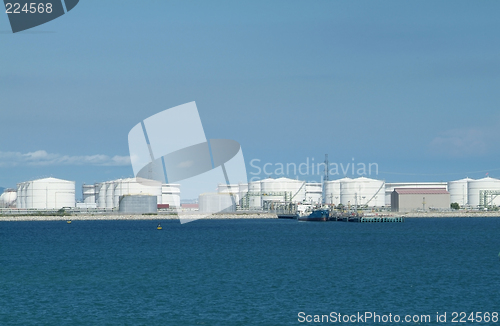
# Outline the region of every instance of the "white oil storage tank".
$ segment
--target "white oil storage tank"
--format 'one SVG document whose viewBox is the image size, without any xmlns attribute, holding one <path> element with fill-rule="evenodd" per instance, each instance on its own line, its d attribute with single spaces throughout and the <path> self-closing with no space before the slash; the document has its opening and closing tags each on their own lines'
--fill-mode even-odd
<svg viewBox="0 0 500 326">
<path fill-rule="evenodd" d="M 305 186 L 306 187 L 305 200 L 306 203 L 314 204 L 318 204 L 322 203 L 322 184 L 320 183 L 306 183 Z"/>
<path fill-rule="evenodd" d="M 238 186 L 239 196 L 240 200 L 239 205 L 244 206 L 244 200 L 249 188 L 248 183 L 240 183 Z"/>
<path fill-rule="evenodd" d="M 341 181 L 345 179 L 349 179 L 350 178 L 346 178 L 342 179 L 326 181 L 324 183 L 325 199 L 325 203 L 330 204 L 336 205 L 340 204 L 340 185 Z"/>
<path fill-rule="evenodd" d="M 385 182 L 380 180 L 372 179 L 364 177 L 354 179 L 342 178 L 340 183 L 341 201 L 342 205 L 355 205 L 356 203 L 360 206 L 372 206 L 381 207 L 385 205 Z"/>
<path fill-rule="evenodd" d="M 165 205 L 169 205 L 169 207 L 180 207 L 180 201 L 181 185 L 179 184 L 162 184 L 161 189 L 162 197 L 161 204 Z"/>
<path fill-rule="evenodd" d="M 473 207 L 479 206 L 480 202 L 480 190 L 487 190 L 500 191 L 500 180 L 491 177 L 487 177 L 477 180 L 469 181 L 468 194 L 469 205 Z M 485 204 L 489 205 L 500 205 L 500 196 L 491 196 L 491 202 Z"/>
<path fill-rule="evenodd" d="M 96 184 L 97 202 L 97 207 L 100 208 L 106 208 L 106 192 L 107 186 L 105 182 L 100 183 Z"/>
<path fill-rule="evenodd" d="M 112 180 L 113 186 L 113 203 L 112 207 L 118 207 L 119 209 L 120 200 L 120 196 L 124 195 L 123 194 L 122 189 L 122 179 L 118 179 L 113 181 Z"/>
<path fill-rule="evenodd" d="M 89 185 L 83 184 L 82 187 L 83 202 L 92 204 L 96 203 L 96 196 L 95 189 L 95 185 Z"/>
<path fill-rule="evenodd" d="M 0 196 L 0 207 L 7 208 L 14 206 L 16 204 L 17 196 L 17 191 L 13 189 L 6 189 Z"/>
<path fill-rule="evenodd" d="M 468 196 L 469 182 L 474 181 L 474 179 L 468 178 L 462 179 L 448 182 L 448 191 L 450 194 L 450 203 L 457 203 L 461 206 L 468 206 Z"/>
<path fill-rule="evenodd" d="M 157 196 L 157 203 L 162 204 L 162 183 L 158 181 L 145 179 L 141 178 L 128 178 L 126 179 L 120 179 L 119 184 L 118 191 L 121 193 L 120 196 L 129 195 L 142 195 Z"/>
<path fill-rule="evenodd" d="M 22 208 L 35 209 L 59 209 L 65 207 L 75 207 L 75 182 L 49 177 L 51 178 L 47 178 L 30 181 L 25 182 L 18 186 L 18 189 L 21 188 L 21 192 L 25 194 L 24 203 Z"/>
<path fill-rule="evenodd" d="M 136 214 L 157 213 L 157 196 L 141 195 L 122 195 L 119 200 L 119 204 L 118 208 L 119 212 L 126 214 Z"/>
<path fill-rule="evenodd" d="M 350 178 L 342 178 L 344 179 L 340 179 L 340 203 L 345 206 L 350 205 L 354 205 L 356 200 L 357 190 L 355 186 L 354 180 Z"/>
<path fill-rule="evenodd" d="M 114 182 L 112 181 L 107 181 L 109 182 L 105 182 L 106 186 L 106 208 L 111 208 L 115 207 L 114 204 Z"/>
<path fill-rule="evenodd" d="M 371 207 L 383 207 L 385 204 L 385 181 L 379 180 L 363 177 L 361 177 L 354 179 L 355 185 L 358 190 L 358 196 L 360 196 L 361 200 L 359 203 L 361 205 L 365 205 Z"/>
<path fill-rule="evenodd" d="M 234 199 L 229 193 L 204 193 L 199 196 L 199 211 L 205 213 L 230 212 L 232 212 L 236 210 Z"/>
<path fill-rule="evenodd" d="M 237 184 L 218 184 L 217 191 L 218 193 L 227 194 L 232 194 L 235 198 L 236 202 L 239 203 L 240 196 L 239 193 L 239 185 Z"/>
<path fill-rule="evenodd" d="M 25 191 L 25 184 L 23 183 L 19 183 L 21 184 L 17 184 L 17 194 L 16 207 L 19 208 L 25 208 L 25 194 L 24 189 Z"/>
<path fill-rule="evenodd" d="M 261 185 L 260 181 L 253 181 L 248 183 L 248 191 L 247 196 L 249 209 L 252 210 L 261 210 L 262 208 L 261 195 Z"/>
<path fill-rule="evenodd" d="M 270 178 L 262 180 L 261 185 L 262 201 L 275 201 L 300 203 L 305 201 L 306 188 L 305 183 L 307 182 L 298 180 L 286 178 L 282 178 L 274 179 Z"/>
</svg>

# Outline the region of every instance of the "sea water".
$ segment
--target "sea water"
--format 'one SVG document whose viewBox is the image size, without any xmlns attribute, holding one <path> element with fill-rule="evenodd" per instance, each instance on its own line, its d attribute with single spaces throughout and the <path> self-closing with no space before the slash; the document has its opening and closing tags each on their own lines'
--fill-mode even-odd
<svg viewBox="0 0 500 326">
<path fill-rule="evenodd" d="M 0 222 L 0 325 L 264 325 L 345 324 L 342 318 L 376 313 L 381 320 L 351 319 L 348 323 L 389 324 L 382 320 L 390 315 L 394 324 L 452 324 L 453 313 L 500 313 L 500 218 L 441 218 L 436 219 L 406 219 L 405 223 L 389 223 L 301 222 L 275 219 L 201 220 L 182 225 L 177 221 L 162 221 L 163 230 L 156 230 L 158 221 L 73 221 L 70 225 L 63 221 Z M 395 317 L 430 315 L 431 322 L 414 321 L 394 323 Z M 476 320 L 467 324 L 481 324 Z"/>
</svg>

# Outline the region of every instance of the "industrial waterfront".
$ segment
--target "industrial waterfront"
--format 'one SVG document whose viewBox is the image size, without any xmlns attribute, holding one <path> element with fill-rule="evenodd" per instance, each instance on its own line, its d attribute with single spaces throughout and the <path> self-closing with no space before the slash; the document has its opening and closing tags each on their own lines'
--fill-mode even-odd
<svg viewBox="0 0 500 326">
<path fill-rule="evenodd" d="M 138 178 L 120 179 L 82 186 L 82 199 L 79 203 L 75 199 L 76 195 L 75 182 L 53 178 L 40 179 L 19 183 L 16 189 L 6 189 L 0 198 L 1 214 L 6 215 L 32 215 L 37 212 L 56 213 L 62 210 L 73 215 L 88 215 L 173 214 L 180 211 L 207 214 L 221 213 L 232 214 L 272 214 L 293 206 L 302 205 L 310 210 L 321 206 L 344 210 L 359 210 L 369 214 L 444 214 L 481 213 L 497 211 L 500 204 L 500 180 L 489 177 L 476 180 L 468 178 L 446 182 L 424 182 L 390 183 L 380 180 L 361 177 L 352 179 L 348 177 L 321 183 L 285 178 L 268 178 L 247 183 L 214 185 L 214 191 L 200 194 L 198 198 L 187 202 L 181 199 L 182 184 L 164 184 L 156 181 Z"/>
</svg>

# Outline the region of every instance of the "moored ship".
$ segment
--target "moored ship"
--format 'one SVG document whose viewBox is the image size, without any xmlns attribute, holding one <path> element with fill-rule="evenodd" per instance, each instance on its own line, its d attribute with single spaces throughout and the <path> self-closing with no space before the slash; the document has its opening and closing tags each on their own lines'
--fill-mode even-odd
<svg viewBox="0 0 500 326">
<path fill-rule="evenodd" d="M 310 215 L 304 216 L 299 216 L 298 219 L 300 221 L 308 221 L 325 222 L 329 220 L 329 210 L 327 209 L 317 209 L 312 211 Z"/>
</svg>

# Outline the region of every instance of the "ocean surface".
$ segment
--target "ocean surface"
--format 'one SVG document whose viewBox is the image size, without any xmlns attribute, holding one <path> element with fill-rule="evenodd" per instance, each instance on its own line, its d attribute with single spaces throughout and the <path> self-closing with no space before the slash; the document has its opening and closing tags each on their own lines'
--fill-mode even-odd
<svg viewBox="0 0 500 326">
<path fill-rule="evenodd" d="M 500 324 L 491 315 L 488 323 L 467 320 L 461 323 L 452 323 L 452 313 L 500 313 L 500 218 L 441 218 L 437 219 L 406 219 L 405 223 L 389 223 L 379 224 L 334 222 L 320 223 L 273 219 L 251 220 L 201 220 L 182 225 L 177 221 L 162 221 L 163 231 L 156 230 L 157 221 L 98 221 L 0 222 L 0 325 L 289 325 L 314 324 L 314 315 L 328 315 L 329 321 L 323 319 L 323 324 L 335 324 L 332 317 L 369 312 L 384 315 L 398 316 L 431 315 L 431 322 L 401 322 L 392 324 L 486 324 L 491 325 Z M 436 314 L 446 313 L 446 321 L 436 322 Z M 371 320 L 363 320 L 364 324 L 391 324 Z M 363 323 L 358 320 L 349 324 Z"/>
</svg>

